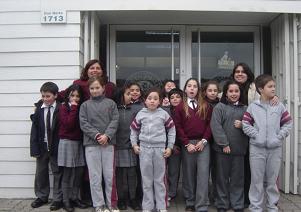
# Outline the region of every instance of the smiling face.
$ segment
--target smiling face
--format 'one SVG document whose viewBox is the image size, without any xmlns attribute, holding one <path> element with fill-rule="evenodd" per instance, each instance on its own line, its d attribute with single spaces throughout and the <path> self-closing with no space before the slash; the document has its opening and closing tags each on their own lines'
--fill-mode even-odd
<svg viewBox="0 0 301 212">
<path fill-rule="evenodd" d="M 57 94 L 54 94 L 50 92 L 46 91 L 47 92 L 42 91 L 41 94 L 42 100 L 45 105 L 48 106 L 52 105 L 56 100 L 57 96 Z"/>
<path fill-rule="evenodd" d="M 227 91 L 226 96 L 227 98 L 230 103 L 235 103 L 239 100 L 240 96 L 240 90 L 238 85 L 236 84 L 230 84 Z"/>
<path fill-rule="evenodd" d="M 94 76 L 102 76 L 103 74 L 103 70 L 100 65 L 99 63 L 94 63 L 94 64 L 90 66 L 87 72 L 88 77 L 90 78 Z"/>
<path fill-rule="evenodd" d="M 160 104 L 160 100 L 159 93 L 155 92 L 150 92 L 145 101 L 145 104 L 148 109 L 152 111 L 156 110 Z"/>
<path fill-rule="evenodd" d="M 238 66 L 235 70 L 234 75 L 234 80 L 240 84 L 242 84 L 246 82 L 248 78 L 248 77 L 244 70 L 242 66 Z"/>
<path fill-rule="evenodd" d="M 182 98 L 180 94 L 174 93 L 176 94 L 173 94 L 171 95 L 169 101 L 170 99 L 170 104 L 175 107 L 178 105 L 179 105 L 179 104 L 182 100 Z"/>
<path fill-rule="evenodd" d="M 134 101 L 138 100 L 141 96 L 141 91 L 139 86 L 134 84 L 130 86 L 130 92 L 132 100 Z"/>
<path fill-rule="evenodd" d="M 189 97 L 190 99 L 194 99 L 196 96 L 198 92 L 198 90 L 199 90 L 197 81 L 196 81 L 193 79 L 192 79 L 187 82 L 185 87 L 184 90 L 188 98 Z"/>
<path fill-rule="evenodd" d="M 98 82 L 100 81 L 95 80 L 97 81 L 95 81 L 89 86 L 89 90 L 92 97 L 95 97 L 103 95 L 104 91 L 104 87 Z"/>
</svg>

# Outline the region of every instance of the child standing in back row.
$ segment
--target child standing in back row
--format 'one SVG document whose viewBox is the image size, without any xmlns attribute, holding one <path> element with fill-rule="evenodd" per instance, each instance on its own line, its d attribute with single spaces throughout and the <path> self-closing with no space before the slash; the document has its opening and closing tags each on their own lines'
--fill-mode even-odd
<svg viewBox="0 0 301 212">
<path fill-rule="evenodd" d="M 250 205 L 249 208 L 251 212 L 264 211 L 264 197 L 266 194 L 266 207 L 268 211 L 278 211 L 277 205 L 280 195 L 276 183 L 280 168 L 281 162 L 283 140 L 287 137 L 292 126 L 292 119 L 285 107 L 282 103 L 271 105 L 270 103 L 275 96 L 275 80 L 269 75 L 261 75 L 256 78 L 255 82 L 256 90 L 261 95 L 260 100 L 256 100 L 250 104 L 243 118 L 243 130 L 250 138 L 250 157 L 251 179 L 251 184 L 249 192 Z"/>
<path fill-rule="evenodd" d="M 115 178 L 115 167 L 114 156 L 116 140 L 116 133 L 118 125 L 119 115 L 115 102 L 107 98 L 103 95 L 105 87 L 105 81 L 99 77 L 92 77 L 88 80 L 89 90 L 92 98 L 83 103 L 80 108 L 80 112 L 79 116 L 80 120 L 80 126 L 84 135 L 84 141 L 86 160 L 88 167 L 90 179 L 91 194 L 94 208 L 96 212 L 101 212 L 105 210 L 106 206 L 108 207 L 110 211 L 115 211 L 117 206 L 117 196 Z M 102 185 L 102 175 L 105 182 L 105 186 L 106 202 L 104 199 Z"/>
<path fill-rule="evenodd" d="M 143 198 L 142 207 L 144 211 L 150 211 L 154 209 L 161 211 L 166 211 L 167 201 L 166 174 L 165 175 L 166 167 L 166 160 L 171 154 L 175 140 L 175 128 L 173 120 L 166 111 L 159 107 L 162 99 L 160 96 L 160 91 L 157 89 L 151 89 L 147 92 L 145 103 L 146 107 L 139 111 L 131 126 L 131 143 L 136 154 L 139 154 L 143 188 Z M 168 143 L 167 148 L 165 148 L 167 138 Z M 138 140 L 141 143 L 138 145 Z M 167 130 L 167 136 L 165 135 Z"/>
</svg>

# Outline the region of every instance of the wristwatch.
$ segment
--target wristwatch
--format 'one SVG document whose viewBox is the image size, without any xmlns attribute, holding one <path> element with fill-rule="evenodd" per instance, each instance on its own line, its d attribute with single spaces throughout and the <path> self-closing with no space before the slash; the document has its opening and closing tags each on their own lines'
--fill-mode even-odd
<svg viewBox="0 0 301 212">
<path fill-rule="evenodd" d="M 206 146 L 208 142 L 206 139 L 203 139 L 201 140 L 204 146 Z"/>
</svg>

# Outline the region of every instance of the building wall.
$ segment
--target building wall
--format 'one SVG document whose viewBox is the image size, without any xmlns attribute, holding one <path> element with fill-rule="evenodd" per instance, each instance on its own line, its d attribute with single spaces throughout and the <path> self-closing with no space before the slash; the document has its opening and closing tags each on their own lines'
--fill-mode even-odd
<svg viewBox="0 0 301 212">
<path fill-rule="evenodd" d="M 20 0 L 4 0 L 0 2 L 0 112 L 0 198 L 21 197 L 34 197 L 33 188 L 35 168 L 35 160 L 29 156 L 29 135 L 31 124 L 29 116 L 34 110 L 33 103 L 40 99 L 39 90 L 42 83 L 46 81 L 52 81 L 58 84 L 60 89 L 64 89 L 71 83 L 73 79 L 78 77 L 81 69 L 82 53 L 82 40 L 80 23 L 81 17 L 79 11 L 67 12 L 67 24 L 40 24 L 41 0 L 35 0 L 28 1 Z"/>
</svg>

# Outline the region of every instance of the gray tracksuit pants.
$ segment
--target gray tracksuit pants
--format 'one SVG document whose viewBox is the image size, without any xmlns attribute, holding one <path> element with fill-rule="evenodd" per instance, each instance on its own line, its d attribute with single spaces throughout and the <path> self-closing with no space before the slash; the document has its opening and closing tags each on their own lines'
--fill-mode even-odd
<svg viewBox="0 0 301 212">
<path fill-rule="evenodd" d="M 145 147 L 140 145 L 140 152 L 139 156 L 140 160 L 140 165 L 142 180 L 143 193 L 143 197 L 142 206 L 143 210 L 162 209 L 166 209 L 167 203 L 167 199 L 166 176 L 166 161 L 163 155 L 165 148 Z M 154 204 L 156 200 L 156 205 Z"/>
<path fill-rule="evenodd" d="M 85 149 L 86 160 L 89 172 L 90 183 L 91 193 L 93 204 L 94 207 L 99 207 L 105 205 L 107 205 L 109 208 L 117 206 L 117 195 L 115 179 L 115 174 L 114 151 L 114 146 L 110 145 L 102 146 L 98 145 L 96 146 L 86 146 Z M 102 185 L 102 175 L 105 183 L 105 187 L 106 201 L 104 199 Z"/>
<path fill-rule="evenodd" d="M 250 146 L 250 156 L 251 178 L 251 184 L 249 194 L 250 204 L 249 208 L 251 212 L 262 212 L 264 208 L 263 204 L 264 202 L 264 196 L 266 192 L 266 207 L 269 212 L 277 212 L 278 210 L 276 205 L 278 201 L 280 196 L 276 183 L 279 173 L 281 163 L 282 147 L 280 147 L 273 149 L 268 149 L 251 145 Z M 266 183 L 266 187 L 264 186 L 264 182 Z"/>
<path fill-rule="evenodd" d="M 209 201 L 208 198 L 208 191 L 209 171 L 210 153 L 210 149 L 209 145 L 206 145 L 202 152 L 189 153 L 185 147 L 182 148 L 182 159 L 183 181 L 183 192 L 185 200 L 186 206 L 195 206 L 195 211 L 203 211 L 208 210 Z M 191 140 L 189 143 L 196 144 L 197 140 Z"/>
</svg>

